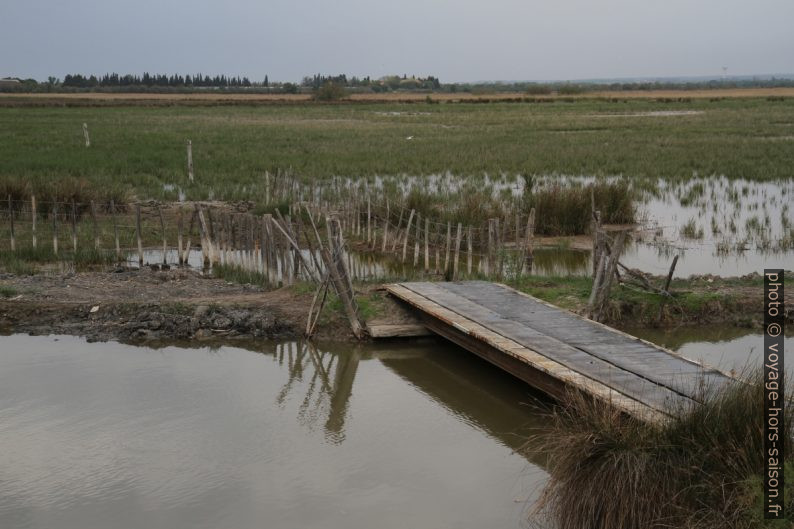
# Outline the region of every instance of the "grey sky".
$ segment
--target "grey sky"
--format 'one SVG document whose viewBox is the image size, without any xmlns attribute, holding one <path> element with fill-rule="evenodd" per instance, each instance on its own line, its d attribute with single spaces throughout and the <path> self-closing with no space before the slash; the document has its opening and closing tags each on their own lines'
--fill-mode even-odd
<svg viewBox="0 0 794 529">
<path fill-rule="evenodd" d="M 721 66 L 728 66 L 728 74 L 794 73 L 794 3 L 789 0 L 550 0 L 390 0 L 225 0 L 0 0 L 0 75 L 41 78 L 69 73 L 192 73 L 244 75 L 259 81 L 267 73 L 271 80 L 296 80 L 316 72 L 379 76 L 391 74 L 437 75 L 443 82 L 500 79 L 559 79 L 660 76 L 721 75 Z"/>
</svg>

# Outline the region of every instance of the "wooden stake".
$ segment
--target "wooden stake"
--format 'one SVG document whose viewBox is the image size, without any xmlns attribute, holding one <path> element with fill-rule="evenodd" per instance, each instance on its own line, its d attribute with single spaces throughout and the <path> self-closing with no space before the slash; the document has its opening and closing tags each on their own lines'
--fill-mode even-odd
<svg viewBox="0 0 794 529">
<path fill-rule="evenodd" d="M 372 238 L 371 219 L 371 198 L 368 192 L 367 197 L 367 243 L 371 243 Z"/>
<path fill-rule="evenodd" d="M 462 223 L 459 222 L 457 226 L 457 232 L 456 237 L 454 258 L 453 271 L 453 280 L 457 281 L 458 277 L 459 261 L 460 248 L 462 236 Z"/>
<path fill-rule="evenodd" d="M 162 240 L 162 249 L 163 256 L 162 258 L 164 266 L 167 264 L 167 245 L 165 225 L 163 216 L 162 211 L 158 203 L 156 206 L 156 208 L 159 218 L 161 228 Z"/>
<path fill-rule="evenodd" d="M 381 251 L 384 253 L 386 252 L 386 248 L 388 233 L 388 229 L 390 218 L 390 210 L 389 201 L 387 197 L 386 202 L 386 210 L 387 208 L 385 219 L 383 225 L 383 238 Z"/>
<path fill-rule="evenodd" d="M 402 221 L 404 212 L 404 209 L 401 208 L 398 222 L 393 239 L 393 243 L 392 245 L 391 252 L 394 252 L 399 241 L 399 237 L 400 229 L 402 225 Z"/>
<path fill-rule="evenodd" d="M 193 165 L 192 146 L 192 141 L 187 139 L 187 163 L 188 175 L 190 182 L 194 182 L 194 169 Z"/>
<path fill-rule="evenodd" d="M 528 216 L 525 235 L 525 241 L 521 251 L 522 258 L 519 264 L 520 267 L 526 266 L 528 273 L 532 273 L 534 261 L 534 237 L 535 215 L 535 208 L 532 208 Z"/>
<path fill-rule="evenodd" d="M 85 142 L 85 146 L 86 148 L 90 147 L 90 141 L 87 123 L 83 123 L 82 127 L 83 127 L 84 138 Z"/>
</svg>

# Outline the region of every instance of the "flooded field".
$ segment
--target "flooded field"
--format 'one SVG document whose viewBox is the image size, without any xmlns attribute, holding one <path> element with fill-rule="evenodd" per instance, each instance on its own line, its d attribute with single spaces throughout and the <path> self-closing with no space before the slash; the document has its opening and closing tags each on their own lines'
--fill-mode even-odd
<svg viewBox="0 0 794 529">
<path fill-rule="evenodd" d="M 84 528 L 277 527 L 330 528 L 411 527 L 510 528 L 526 526 L 527 509 L 546 479 L 539 461 L 530 461 L 516 451 L 545 421 L 527 404 L 535 399 L 528 388 L 464 351 L 433 342 L 423 345 L 374 347 L 312 348 L 300 343 L 262 344 L 256 351 L 233 347 L 191 349 L 173 345 L 157 349 L 109 343 L 88 343 L 72 336 L 0 336 L 0 470 L 0 528 Z"/>
</svg>

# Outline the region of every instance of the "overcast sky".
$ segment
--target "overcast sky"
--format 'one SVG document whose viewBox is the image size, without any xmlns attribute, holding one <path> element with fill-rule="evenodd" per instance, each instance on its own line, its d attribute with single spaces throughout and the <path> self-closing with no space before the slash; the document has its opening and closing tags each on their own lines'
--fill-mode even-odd
<svg viewBox="0 0 794 529">
<path fill-rule="evenodd" d="M 67 73 L 193 73 L 243 75 L 259 81 L 267 74 L 271 80 L 296 81 L 314 73 L 343 73 L 378 77 L 388 74 L 437 75 L 443 82 L 485 80 L 524 80 L 719 75 L 725 65 L 729 74 L 794 73 L 794 1 L 785 0 L 447 0 L 0 0 L 0 76 L 32 77 L 44 81 L 50 74 L 61 78 Z"/>
</svg>

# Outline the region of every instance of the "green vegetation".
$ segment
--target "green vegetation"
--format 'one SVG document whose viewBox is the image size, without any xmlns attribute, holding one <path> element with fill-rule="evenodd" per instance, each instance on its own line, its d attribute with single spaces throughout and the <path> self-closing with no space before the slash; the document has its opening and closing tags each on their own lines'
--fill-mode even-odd
<svg viewBox="0 0 794 529">
<path fill-rule="evenodd" d="M 789 178 L 794 155 L 789 142 L 773 140 L 794 135 L 794 98 L 771 102 L 764 99 L 728 99 L 713 101 L 703 99 L 685 103 L 662 103 L 650 100 L 607 101 L 585 100 L 573 102 L 412 105 L 400 104 L 136 107 L 84 107 L 0 108 L 0 187 L 17 180 L 36 182 L 43 187 L 71 177 L 91 188 L 131 190 L 138 198 L 178 199 L 180 188 L 188 199 L 255 199 L 264 196 L 264 172 L 288 169 L 309 183 L 332 176 L 419 175 L 450 173 L 463 176 L 488 174 L 529 175 L 624 175 L 634 182 L 644 178 L 690 179 L 693 175 L 724 174 L 730 178 L 765 179 Z M 185 140 L 192 139 L 196 182 L 187 181 Z M 82 122 L 88 123 L 92 147 L 84 148 Z M 654 115 L 650 112 L 684 110 L 702 113 L 680 115 Z"/>
<path fill-rule="evenodd" d="M 80 249 L 76 252 L 72 251 L 62 251 L 55 255 L 50 246 L 40 246 L 35 249 L 28 247 L 19 248 L 13 252 L 9 250 L 0 250 L 0 270 L 17 275 L 32 275 L 38 272 L 42 266 L 47 265 L 67 264 L 77 270 L 88 270 L 98 266 L 111 264 L 115 261 L 115 257 L 112 253 L 90 248 Z"/>
<path fill-rule="evenodd" d="M 789 519 L 776 523 L 763 522 L 760 495 L 760 477 L 764 468 L 763 417 L 758 404 L 764 400 L 760 373 L 749 377 L 751 384 L 734 384 L 728 389 L 710 392 L 702 406 L 684 411 L 665 425 L 644 424 L 619 414 L 610 404 L 573 396 L 552 414 L 552 431 L 529 445 L 549 457 L 550 480 L 537 507 L 561 529 L 613 529 L 678 527 L 683 528 L 733 528 L 790 527 L 794 520 L 794 488 L 787 484 L 785 495 Z M 788 407 L 783 437 L 788 458 L 786 466 L 793 470 L 792 439 L 794 412 Z"/>
<path fill-rule="evenodd" d="M 19 293 L 15 288 L 7 285 L 0 285 L 0 298 L 10 298 L 15 296 Z"/>
<path fill-rule="evenodd" d="M 266 275 L 260 272 L 245 269 L 235 266 L 220 264 L 215 264 L 212 269 L 212 273 L 214 277 L 222 279 L 229 282 L 243 284 L 249 284 L 261 287 L 268 287 L 268 283 Z"/>
</svg>

